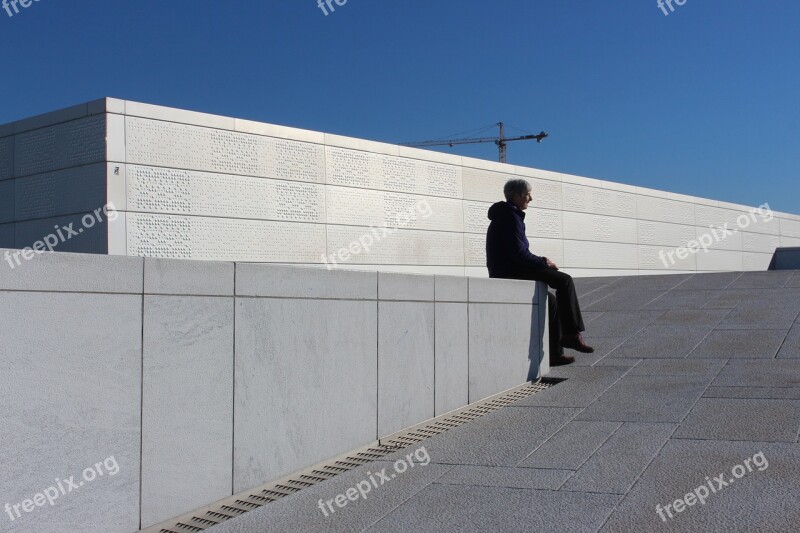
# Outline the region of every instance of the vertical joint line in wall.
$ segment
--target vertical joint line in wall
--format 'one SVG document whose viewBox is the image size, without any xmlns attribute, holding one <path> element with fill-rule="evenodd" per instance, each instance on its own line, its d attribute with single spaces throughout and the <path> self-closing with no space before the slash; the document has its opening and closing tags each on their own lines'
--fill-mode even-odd
<svg viewBox="0 0 800 533">
<path fill-rule="evenodd" d="M 139 527 L 142 528 L 143 477 L 143 458 L 144 410 L 143 406 L 144 400 L 144 344 L 145 340 L 144 336 L 145 320 L 145 294 L 146 258 L 141 258 L 143 270 L 142 279 L 143 283 L 142 287 L 141 308 L 141 326 L 140 357 L 140 455 L 139 488 Z"/>
<path fill-rule="evenodd" d="M 235 494 L 235 408 L 236 368 L 236 315 L 237 311 L 236 286 L 237 262 L 233 262 L 233 266 L 234 270 L 233 275 L 233 321 L 232 342 L 233 346 L 232 369 L 232 410 L 231 429 L 232 433 L 231 444 L 231 495 Z"/>
</svg>

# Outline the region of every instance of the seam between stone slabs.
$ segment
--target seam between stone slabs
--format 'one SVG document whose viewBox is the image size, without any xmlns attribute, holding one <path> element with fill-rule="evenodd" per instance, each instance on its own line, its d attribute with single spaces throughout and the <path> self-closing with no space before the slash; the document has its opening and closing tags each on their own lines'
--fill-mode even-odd
<svg viewBox="0 0 800 533">
<path fill-rule="evenodd" d="M 708 337 L 712 332 L 717 331 L 725 331 L 723 330 L 717 330 L 716 328 L 719 323 L 712 327 L 707 333 L 687 354 L 683 359 L 688 360 L 694 352 Z M 720 322 L 729 316 L 733 312 L 734 308 L 730 308 L 720 321 Z M 719 374 L 719 371 L 712 380 L 716 378 Z M 726 330 L 729 331 L 736 331 L 734 330 Z M 707 389 L 710 384 L 705 388 Z M 727 365 L 727 362 L 723 367 Z M 729 357 L 727 361 L 730 360 Z"/>
<path fill-rule="evenodd" d="M 589 368 L 593 368 L 596 365 L 601 361 L 609 357 L 609 355 L 623 344 L 629 340 L 630 340 L 630 337 L 625 337 L 620 343 L 616 345 L 605 355 L 596 361 L 591 366 L 590 364 Z M 638 361 L 636 364 L 639 365 Z M 615 338 L 613 337 L 608 337 L 611 338 Z M 635 366 L 637 365 L 632 365 Z"/>
<path fill-rule="evenodd" d="M 604 356 L 604 358 L 614 353 L 621 345 L 630 340 L 643 331 L 643 330 L 652 325 L 655 325 L 655 320 L 659 319 L 669 311 L 669 309 L 665 310 L 653 310 L 656 311 L 662 311 L 659 315 L 655 317 L 653 321 L 644 325 L 629 336 L 625 338 L 623 342 L 618 345 Z M 632 312 L 639 311 L 647 311 L 644 309 L 637 309 Z M 625 311 L 617 311 L 620 312 L 627 312 Z M 623 359 L 629 359 L 627 358 L 623 357 Z"/>
<path fill-rule="evenodd" d="M 677 424 L 677 427 L 681 427 L 686 418 L 690 415 L 703 396 L 711 385 L 728 365 L 731 360 L 727 359 L 725 364 L 723 364 L 715 375 L 711 378 L 706 386 L 702 392 L 691 406 L 686 413 Z M 670 435 L 670 440 L 672 437 Z"/>
<path fill-rule="evenodd" d="M 617 383 L 633 369 L 629 368 L 618 378 L 605 389 L 593 400 L 586 407 L 576 408 L 580 410 L 569 419 L 560 427 L 539 445 L 535 448 L 519 461 L 515 467 L 524 461 L 550 440 L 571 422 L 575 421 L 575 418 L 583 412 L 590 406 L 596 402 L 601 396 Z M 542 406 L 518 406 L 512 405 L 506 407 L 517 407 L 521 408 L 540 407 Z M 568 407 L 555 407 L 558 408 L 565 409 Z"/>
<path fill-rule="evenodd" d="M 560 491 L 563 487 L 602 447 L 610 440 L 612 436 L 616 434 L 622 426 L 623 426 L 624 422 L 618 422 L 618 425 L 606 439 L 595 448 L 583 462 L 566 479 L 558 486 L 556 490 Z"/>
<path fill-rule="evenodd" d="M 790 332 L 794 325 L 798 323 L 798 318 L 800 318 L 800 311 L 798 311 L 798 313 L 795 318 L 791 325 L 787 331 L 782 342 L 781 343 L 772 359 L 773 359 L 777 360 L 777 356 L 780 352 L 783 347 Z"/>
<path fill-rule="evenodd" d="M 641 480 L 644 475 L 655 460 L 660 454 L 665 446 L 672 440 L 675 433 L 680 426 L 680 423 L 673 425 L 675 426 L 672 433 L 667 438 L 662 445 L 637 477 L 633 484 L 629 488 L 620 500 L 616 503 L 606 519 L 597 531 L 601 531 L 611 517 L 617 510 L 619 506 L 627 497 Z"/>
<path fill-rule="evenodd" d="M 795 444 L 797 441 L 787 440 L 773 440 L 769 441 L 763 440 L 735 439 L 704 438 L 694 437 L 689 438 L 679 437 L 671 437 L 671 440 L 679 440 L 712 442 L 733 443 L 743 443 L 766 444 Z"/>
<path fill-rule="evenodd" d="M 451 471 L 455 467 L 453 466 L 450 468 L 446 469 L 446 471 L 441 474 L 428 483 L 423 486 L 418 490 L 414 492 L 410 496 L 394 507 L 390 509 L 376 520 L 365 527 L 360 531 L 364 532 L 374 526 L 379 522 L 384 519 L 390 514 L 401 507 L 407 503 L 421 492 L 443 476 Z"/>
</svg>

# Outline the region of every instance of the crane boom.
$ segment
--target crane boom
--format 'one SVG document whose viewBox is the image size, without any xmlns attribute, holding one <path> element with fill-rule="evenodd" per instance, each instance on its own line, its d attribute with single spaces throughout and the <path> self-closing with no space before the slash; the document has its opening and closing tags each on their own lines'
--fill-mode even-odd
<svg viewBox="0 0 800 533">
<path fill-rule="evenodd" d="M 539 143 L 545 138 L 550 135 L 543 131 L 535 135 L 527 135 L 509 138 L 505 137 L 505 124 L 502 122 L 497 123 L 500 129 L 500 133 L 499 137 L 491 137 L 471 138 L 444 140 L 434 140 L 418 142 L 402 143 L 403 146 L 417 147 L 438 146 L 453 146 L 459 144 L 474 144 L 492 142 L 498 146 L 499 152 L 499 160 L 502 164 L 507 162 L 507 142 L 535 139 Z"/>
</svg>

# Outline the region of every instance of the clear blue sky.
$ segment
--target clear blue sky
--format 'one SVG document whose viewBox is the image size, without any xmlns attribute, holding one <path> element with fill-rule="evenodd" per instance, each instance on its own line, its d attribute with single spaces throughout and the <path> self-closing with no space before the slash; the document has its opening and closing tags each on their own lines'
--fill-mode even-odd
<svg viewBox="0 0 800 533">
<path fill-rule="evenodd" d="M 0 123 L 105 96 L 116 97 L 389 142 L 423 140 L 474 129 L 501 121 L 531 132 L 548 131 L 552 136 L 541 144 L 529 141 L 510 144 L 508 162 L 750 205 L 768 202 L 773 209 L 800 214 L 800 3 L 795 0 L 689 0 L 666 17 L 653 0 L 351 0 L 326 17 L 313 0 L 83 0 L 77 1 L 41 0 L 11 17 L 0 10 L 0 48 L 3 52 L 0 91 Z M 444 150 L 487 159 L 497 158 L 494 144 Z"/>
</svg>

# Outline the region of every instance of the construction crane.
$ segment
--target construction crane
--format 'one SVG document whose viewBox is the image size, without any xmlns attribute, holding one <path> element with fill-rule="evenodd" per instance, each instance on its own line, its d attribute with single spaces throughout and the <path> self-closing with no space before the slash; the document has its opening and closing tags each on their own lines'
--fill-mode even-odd
<svg viewBox="0 0 800 533">
<path fill-rule="evenodd" d="M 499 160 L 502 164 L 507 162 L 507 143 L 512 141 L 529 140 L 535 139 L 540 144 L 544 138 L 548 137 L 548 133 L 543 131 L 535 135 L 527 135 L 509 138 L 505 137 L 505 125 L 502 121 L 496 124 L 499 128 L 499 137 L 468 138 L 462 139 L 440 140 L 434 140 L 418 142 L 402 143 L 403 146 L 416 147 L 441 146 L 453 146 L 459 144 L 472 144 L 492 142 L 498 146 L 499 154 Z"/>
</svg>

